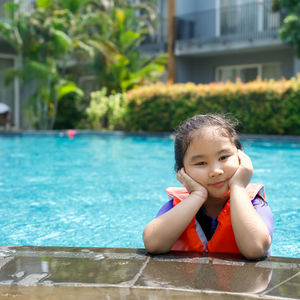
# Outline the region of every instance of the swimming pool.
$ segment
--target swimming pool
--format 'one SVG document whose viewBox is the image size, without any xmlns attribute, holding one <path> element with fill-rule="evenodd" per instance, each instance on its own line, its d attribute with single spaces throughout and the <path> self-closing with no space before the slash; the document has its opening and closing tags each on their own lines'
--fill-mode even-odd
<svg viewBox="0 0 300 300">
<path fill-rule="evenodd" d="M 70 246 L 91 247 L 143 248 L 142 233 L 145 226 L 156 214 L 159 209 L 168 199 L 164 189 L 169 186 L 178 186 L 173 169 L 173 141 L 170 137 L 130 136 L 108 134 L 78 135 L 73 139 L 57 135 L 26 135 L 0 136 L 0 245 Z M 253 182 L 264 182 L 268 201 L 273 212 L 274 222 L 274 232 L 272 248 L 272 255 L 279 256 L 300 257 L 300 182 L 299 178 L 300 162 L 300 143 L 250 139 L 243 141 L 243 146 L 252 159 L 255 170 Z"/>
</svg>

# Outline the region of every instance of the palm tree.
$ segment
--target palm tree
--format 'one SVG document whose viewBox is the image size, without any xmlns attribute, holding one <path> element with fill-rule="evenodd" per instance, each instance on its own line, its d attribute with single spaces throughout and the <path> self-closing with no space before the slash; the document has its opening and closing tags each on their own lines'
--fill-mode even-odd
<svg viewBox="0 0 300 300">
<path fill-rule="evenodd" d="M 156 24 L 156 15 L 154 7 L 149 1 L 146 3 L 134 4 L 129 0 L 116 0 L 110 2 L 110 6 L 106 7 L 106 11 L 110 18 L 112 24 L 109 28 L 105 27 L 102 28 L 102 35 L 113 43 L 117 51 L 116 61 L 108 65 L 104 63 L 102 54 L 95 56 L 94 65 L 94 71 L 97 77 L 99 83 L 107 88 L 109 93 L 126 91 L 137 85 L 148 84 L 156 80 L 161 76 L 165 69 L 166 59 L 166 55 L 155 57 L 143 57 L 139 52 L 138 48 L 148 34 L 153 32 Z"/>
</svg>

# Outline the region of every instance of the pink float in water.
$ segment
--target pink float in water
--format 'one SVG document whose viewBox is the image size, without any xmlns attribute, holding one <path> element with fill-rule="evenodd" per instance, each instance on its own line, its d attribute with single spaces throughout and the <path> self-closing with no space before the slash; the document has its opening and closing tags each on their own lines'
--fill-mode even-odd
<svg viewBox="0 0 300 300">
<path fill-rule="evenodd" d="M 77 132 L 76 130 L 67 130 L 67 133 L 68 137 L 73 138 L 74 138 Z"/>
</svg>

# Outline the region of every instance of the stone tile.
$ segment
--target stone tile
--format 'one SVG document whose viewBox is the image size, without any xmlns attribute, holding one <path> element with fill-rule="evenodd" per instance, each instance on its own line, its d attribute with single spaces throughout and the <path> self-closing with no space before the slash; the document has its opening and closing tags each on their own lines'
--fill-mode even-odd
<svg viewBox="0 0 300 300">
<path fill-rule="evenodd" d="M 294 289 L 287 289 L 283 287 L 288 285 L 288 281 L 292 283 L 291 278 L 296 278 L 293 280 L 300 279 L 297 275 L 300 271 L 300 264 L 299 266 L 300 259 L 287 258 L 279 257 L 271 257 L 266 260 L 256 263 L 256 268 L 269 269 L 272 271 L 270 281 L 266 290 L 261 294 L 266 295 L 271 295 L 283 297 L 290 297 L 298 293 L 298 299 L 300 292 L 300 287 L 299 283 Z M 287 281 L 286 285 L 283 283 Z"/>
<path fill-rule="evenodd" d="M 291 260 L 278 258 L 270 258 L 260 261 L 247 261 L 238 257 L 227 255 L 205 255 L 196 254 L 192 255 L 188 254 L 179 256 L 170 254 L 171 255 L 159 256 L 153 257 L 136 283 L 137 286 L 141 286 L 167 288 L 182 288 L 192 290 L 204 290 L 225 292 L 238 293 L 242 293 L 261 294 L 265 291 L 277 285 L 284 280 L 296 274 L 299 270 L 298 264 L 300 260 L 292 259 Z"/>
<path fill-rule="evenodd" d="M 269 296 L 270 295 L 280 297 L 285 297 L 289 298 L 300 299 L 300 272 L 298 272 L 298 273 L 280 284 L 272 289 L 269 290 L 264 294 Z"/>
<path fill-rule="evenodd" d="M 192 291 L 186 290 L 145 288 L 113 287 L 106 287 L 66 286 L 55 286 L 45 287 L 37 286 L 31 287 L 9 286 L 0 287 L 0 299 L 37 300 L 55 300 L 59 299 L 68 300 L 97 300 L 101 299 L 118 300 L 180 300 L 184 299 L 195 300 L 243 300 L 247 299 L 252 300 L 264 300 L 277 300 L 277 298 L 271 296 L 263 297 L 254 296 L 243 294 L 221 293 L 201 291 Z"/>
<path fill-rule="evenodd" d="M 78 250 L 70 249 L 41 249 L 36 250 L 24 248 L 19 249 L 15 248 L 15 252 L 11 251 L 2 252 L 2 258 L 0 258 L 0 266 L 2 261 L 6 259 L 6 263 L 1 265 L 0 274 L 0 285 L 7 284 L 25 285 L 48 284 L 108 284 L 130 285 L 135 276 L 139 271 L 147 258 L 146 256 L 138 253 L 138 251 L 128 251 L 108 249 L 76 249 Z M 3 257 L 4 252 L 9 256 Z"/>
<path fill-rule="evenodd" d="M 205 290 L 231 292 L 256 293 L 264 291 L 267 287 L 269 278 L 271 273 L 271 269 L 256 268 L 254 263 L 234 258 L 228 258 L 224 259 L 217 257 L 203 257 L 199 256 L 183 258 L 178 257 L 171 259 L 167 257 L 165 259 L 161 258 L 154 258 L 150 261 L 139 279 L 136 283 L 137 286 L 142 286 L 168 288 L 181 288 L 195 290 Z"/>
</svg>

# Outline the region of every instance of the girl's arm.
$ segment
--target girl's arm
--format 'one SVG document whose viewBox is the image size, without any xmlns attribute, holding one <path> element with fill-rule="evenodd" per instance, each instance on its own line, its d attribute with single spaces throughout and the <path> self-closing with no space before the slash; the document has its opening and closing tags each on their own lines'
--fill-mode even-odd
<svg viewBox="0 0 300 300">
<path fill-rule="evenodd" d="M 190 194 L 187 198 L 167 212 L 148 223 L 144 231 L 143 236 L 145 247 L 149 253 L 168 253 L 176 241 L 191 221 L 207 198 L 207 190 L 188 176 L 182 168 L 177 174 L 177 179 L 186 186 Z"/>
<path fill-rule="evenodd" d="M 253 173 L 253 167 L 250 159 L 246 154 L 239 150 L 240 166 L 237 171 L 230 180 L 230 190 L 231 212 L 231 219 L 234 233 L 237 244 L 240 251 L 247 259 L 256 259 L 263 256 L 271 245 L 271 238 L 268 229 L 259 215 L 258 215 L 249 198 L 246 188 L 250 181 Z"/>
</svg>

